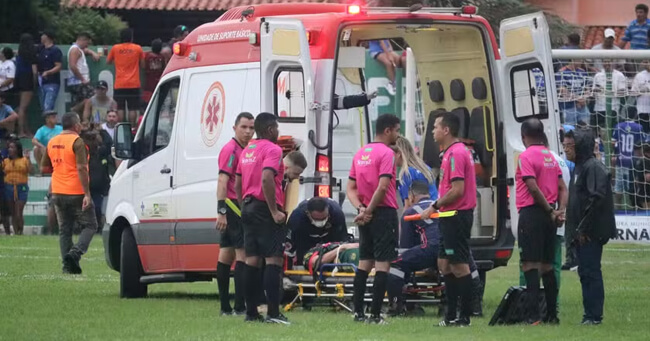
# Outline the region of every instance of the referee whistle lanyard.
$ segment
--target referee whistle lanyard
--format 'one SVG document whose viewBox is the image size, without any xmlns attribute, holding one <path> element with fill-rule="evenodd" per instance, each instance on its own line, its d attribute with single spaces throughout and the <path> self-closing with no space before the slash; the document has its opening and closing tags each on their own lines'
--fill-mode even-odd
<svg viewBox="0 0 650 341">
<path fill-rule="evenodd" d="M 241 212 L 239 208 L 237 206 L 232 200 L 227 198 L 225 201 L 228 206 L 237 216 L 241 217 Z"/>
</svg>

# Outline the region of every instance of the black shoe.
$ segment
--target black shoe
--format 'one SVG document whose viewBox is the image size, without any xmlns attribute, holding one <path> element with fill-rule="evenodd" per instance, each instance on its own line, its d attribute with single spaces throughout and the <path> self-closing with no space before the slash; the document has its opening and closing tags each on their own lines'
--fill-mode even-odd
<svg viewBox="0 0 650 341">
<path fill-rule="evenodd" d="M 246 311 L 245 310 L 237 311 L 239 310 L 234 310 L 232 313 L 233 316 L 242 316 L 246 315 Z"/>
<path fill-rule="evenodd" d="M 556 314 L 555 316 L 545 316 L 543 320 L 541 321 L 545 324 L 555 325 L 559 325 L 560 323 L 560 321 Z"/>
<path fill-rule="evenodd" d="M 264 322 L 264 318 L 263 316 L 259 314 L 251 316 L 251 315 L 246 314 L 244 322 Z"/>
<path fill-rule="evenodd" d="M 232 310 L 228 311 L 221 310 L 220 315 L 223 316 L 233 316 L 233 312 Z"/>
<path fill-rule="evenodd" d="M 357 322 L 364 322 L 366 321 L 366 317 L 364 313 L 355 313 L 354 316 L 354 321 Z"/>
<path fill-rule="evenodd" d="M 278 324 L 289 325 L 291 324 L 287 318 L 282 314 L 280 314 L 276 317 L 267 316 L 264 322 L 267 323 Z"/>
<path fill-rule="evenodd" d="M 573 263 L 566 263 L 561 266 L 561 270 L 567 271 L 573 269 L 571 268 L 577 267 L 577 264 Z"/>
<path fill-rule="evenodd" d="M 366 323 L 371 324 L 383 325 L 387 325 L 389 323 L 385 321 L 381 315 L 377 316 L 372 316 L 367 319 L 366 318 Z"/>
<path fill-rule="evenodd" d="M 542 324 L 542 320 L 540 319 L 528 318 L 525 323 L 529 325 L 534 326 L 540 325 Z"/>
<path fill-rule="evenodd" d="M 598 320 L 587 319 L 583 319 L 583 322 L 582 320 L 581 325 L 598 325 L 602 324 L 602 321 Z"/>
<path fill-rule="evenodd" d="M 75 258 L 71 253 L 69 253 L 65 255 L 63 259 L 64 267 L 67 267 L 70 271 L 71 274 L 82 274 L 82 270 L 79 264 L 79 260 L 76 256 Z"/>
<path fill-rule="evenodd" d="M 65 274 L 73 274 L 71 270 L 67 264 L 64 264 L 62 268 L 62 273 Z"/>
<path fill-rule="evenodd" d="M 467 327 L 471 325 L 471 323 L 469 319 L 465 318 L 458 318 L 458 319 L 450 321 L 445 319 L 439 322 L 438 326 L 443 327 Z"/>
</svg>

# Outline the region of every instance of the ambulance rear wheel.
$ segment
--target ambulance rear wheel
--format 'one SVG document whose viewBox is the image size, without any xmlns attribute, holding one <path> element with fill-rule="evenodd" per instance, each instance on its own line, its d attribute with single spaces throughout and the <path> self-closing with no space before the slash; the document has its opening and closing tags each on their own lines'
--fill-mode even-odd
<svg viewBox="0 0 650 341">
<path fill-rule="evenodd" d="M 147 296 L 147 285 L 140 283 L 140 278 L 144 273 L 139 255 L 135 238 L 131 229 L 129 228 L 125 228 L 122 233 L 121 243 L 120 266 L 120 298 L 141 298 Z"/>
</svg>

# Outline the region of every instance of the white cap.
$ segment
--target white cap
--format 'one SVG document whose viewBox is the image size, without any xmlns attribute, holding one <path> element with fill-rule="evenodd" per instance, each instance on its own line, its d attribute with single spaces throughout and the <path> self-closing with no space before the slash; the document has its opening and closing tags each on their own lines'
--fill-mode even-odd
<svg viewBox="0 0 650 341">
<path fill-rule="evenodd" d="M 607 38 L 611 37 L 614 38 L 616 37 L 616 35 L 615 31 L 611 28 L 608 28 L 604 30 L 604 37 Z"/>
</svg>

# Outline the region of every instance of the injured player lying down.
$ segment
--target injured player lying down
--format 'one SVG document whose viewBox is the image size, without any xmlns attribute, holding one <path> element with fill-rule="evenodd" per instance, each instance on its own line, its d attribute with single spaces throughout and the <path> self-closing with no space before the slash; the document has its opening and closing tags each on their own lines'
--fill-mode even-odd
<svg viewBox="0 0 650 341">
<path fill-rule="evenodd" d="M 406 222 L 403 218 L 401 222 L 400 249 L 404 250 L 391 265 L 388 282 L 388 293 L 391 304 L 389 315 L 406 315 L 407 311 L 403 296 L 403 290 L 410 275 L 417 271 L 428 269 L 437 269 L 437 260 L 439 241 L 438 219 L 433 219 L 421 221 L 412 221 Z M 318 245 L 312 248 L 304 255 L 303 266 L 312 273 L 318 270 L 322 264 L 336 263 L 341 264 L 353 264 L 358 265 L 359 259 L 359 243 L 327 243 Z M 414 181 L 411 185 L 409 192 L 409 198 L 414 205 L 404 210 L 404 216 L 419 214 L 432 204 L 429 194 L 428 183 L 421 181 Z M 480 282 L 476 265 L 472 256 L 470 266 L 474 282 L 474 290 L 476 294 L 473 300 L 473 312 L 478 315 L 481 311 L 480 300 Z M 416 312 L 422 311 L 409 306 L 409 311 Z"/>
</svg>

